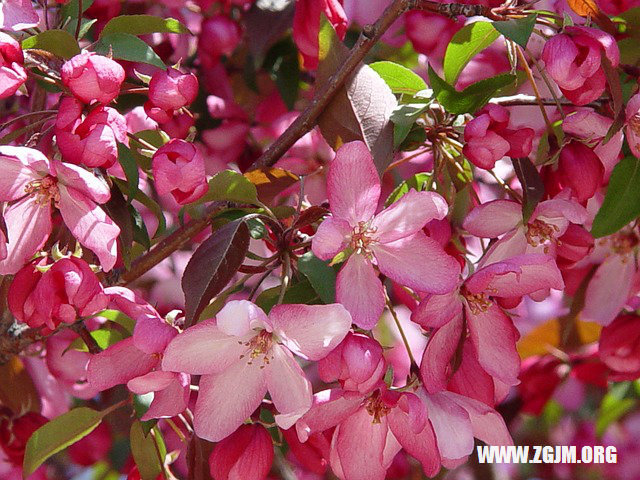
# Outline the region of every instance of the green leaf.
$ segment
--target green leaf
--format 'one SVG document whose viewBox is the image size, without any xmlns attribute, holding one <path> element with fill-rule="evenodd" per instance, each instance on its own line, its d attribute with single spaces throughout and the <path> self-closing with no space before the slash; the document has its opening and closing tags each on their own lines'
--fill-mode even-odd
<svg viewBox="0 0 640 480">
<path fill-rule="evenodd" d="M 611 175 L 605 198 L 593 222 L 591 233 L 596 239 L 615 233 L 640 215 L 640 178 L 640 159 L 630 156 L 621 160 L 615 167 Z"/>
<path fill-rule="evenodd" d="M 162 235 L 166 229 L 166 220 L 164 216 L 162 208 L 156 202 L 138 189 L 134 198 L 134 199 L 142 204 L 150 210 L 156 217 L 158 221 L 158 226 L 155 233 L 154 238 L 156 238 Z M 121 191 L 127 191 L 128 187 L 127 182 L 115 177 L 111 177 Z"/>
<path fill-rule="evenodd" d="M 36 430 L 29 439 L 26 446 L 23 467 L 23 478 L 28 477 L 43 463 L 50 457 L 66 448 L 92 432 L 101 422 L 108 410 L 101 412 L 85 407 L 78 407 L 53 419 Z"/>
<path fill-rule="evenodd" d="M 163 470 L 163 465 L 160 460 L 157 444 L 153 435 L 145 436 L 141 422 L 137 420 L 132 423 L 130 433 L 130 442 L 132 455 L 140 473 L 142 480 L 155 480 L 157 476 L 161 474 Z M 156 433 L 154 428 L 154 434 Z"/>
<path fill-rule="evenodd" d="M 224 200 L 225 201 L 232 201 L 241 203 L 258 204 L 257 191 L 255 185 L 248 180 L 245 176 L 232 170 L 225 170 L 216 174 L 209 182 L 209 189 L 207 193 L 195 203 L 200 204 L 207 202 Z"/>
<path fill-rule="evenodd" d="M 302 281 L 291 285 L 287 290 L 284 296 L 283 303 L 288 304 L 320 304 L 319 296 L 307 278 Z M 276 305 L 279 297 L 281 287 L 277 286 L 263 291 L 257 298 L 255 303 L 268 314 L 272 308 Z"/>
<path fill-rule="evenodd" d="M 104 329 L 99 329 L 90 332 L 90 336 L 94 339 L 99 347 L 103 350 L 123 339 L 122 335 L 118 330 Z M 82 338 L 78 337 L 73 341 L 65 351 L 71 349 L 86 352 L 90 351 Z"/>
<path fill-rule="evenodd" d="M 76 19 L 78 18 L 79 4 L 79 0 L 72 0 L 65 4 L 61 8 L 61 17 L 63 20 L 70 17 Z M 82 7 L 83 12 L 87 10 L 93 4 L 95 0 L 83 0 Z"/>
<path fill-rule="evenodd" d="M 111 52 L 113 58 L 137 62 L 150 64 L 166 70 L 166 65 L 147 43 L 134 35 L 119 32 L 102 36 L 95 46 L 95 51 L 103 55 L 107 55 Z"/>
<path fill-rule="evenodd" d="M 537 18 L 537 14 L 531 14 L 526 17 L 518 19 L 511 19 L 504 21 L 496 21 L 492 23 L 493 27 L 505 37 L 513 41 L 525 49 L 535 26 Z"/>
<path fill-rule="evenodd" d="M 38 49 L 47 51 L 64 59 L 68 59 L 80 53 L 80 49 L 78 43 L 72 35 L 65 30 L 58 29 L 54 30 L 47 30 L 34 36 L 27 38 L 21 42 L 23 50 L 32 49 Z"/>
<path fill-rule="evenodd" d="M 386 61 L 382 61 L 369 64 L 369 67 L 373 69 L 387 84 L 391 89 L 394 94 L 406 94 L 413 95 L 427 88 L 425 81 L 418 75 L 411 70 L 397 63 Z"/>
<path fill-rule="evenodd" d="M 117 33 L 124 33 L 134 35 L 142 35 L 159 32 L 166 33 L 191 33 L 187 27 L 177 20 L 173 18 L 168 18 L 164 19 L 153 15 L 125 15 L 112 18 L 105 26 L 100 35 L 100 38 L 109 35 Z"/>
<path fill-rule="evenodd" d="M 462 91 L 458 91 L 452 86 L 439 77 L 433 69 L 429 66 L 429 79 L 437 100 L 448 112 L 454 114 L 473 113 L 484 106 L 496 93 L 500 89 L 505 87 L 516 80 L 516 76 L 509 74 L 502 74 L 479 81 L 469 86 Z"/>
<path fill-rule="evenodd" d="M 385 207 L 387 207 L 398 200 L 412 189 L 413 189 L 419 192 L 425 190 L 430 181 L 431 174 L 427 173 L 419 173 L 402 182 L 394 189 L 385 202 Z"/>
<path fill-rule="evenodd" d="M 289 110 L 293 110 L 296 101 L 298 97 L 300 78 L 300 68 L 298 51 L 292 39 L 289 37 L 274 45 L 269 51 L 266 56 L 263 64 L 263 68 L 268 71 L 273 81 L 275 82 L 279 92 L 285 104 Z"/>
<path fill-rule="evenodd" d="M 135 321 L 128 316 L 121 312 L 116 310 L 107 309 L 95 315 L 105 318 L 122 326 L 127 332 L 132 333 L 134 329 L 135 325 Z"/>
<path fill-rule="evenodd" d="M 118 143 L 118 160 L 125 174 L 129 188 L 127 195 L 129 204 L 134 199 L 138 191 L 139 175 L 138 166 L 135 159 L 132 154 L 131 150 L 125 145 L 119 142 Z"/>
<path fill-rule="evenodd" d="M 479 21 L 466 25 L 453 36 L 446 50 L 443 63 L 445 79 L 449 84 L 455 84 L 460 74 L 464 68 L 473 57 L 493 43 L 499 37 L 499 33 L 490 22 Z"/>
<path fill-rule="evenodd" d="M 336 275 L 334 270 L 325 262 L 317 258 L 311 251 L 299 257 L 297 263 L 299 271 L 308 279 L 314 289 L 325 304 L 335 303 L 335 291 Z"/>
<path fill-rule="evenodd" d="M 602 400 L 596 422 L 596 434 L 599 436 L 605 432 L 608 426 L 633 408 L 637 404 L 637 399 L 627 397 L 630 390 L 631 382 L 622 382 L 612 386 L 609 391 Z"/>
<path fill-rule="evenodd" d="M 512 161 L 515 172 L 521 184 L 523 192 L 523 203 L 522 205 L 523 219 L 525 223 L 528 221 L 537 205 L 544 196 L 545 190 L 543 181 L 539 173 L 534 165 L 527 157 L 522 158 L 513 158 Z"/>
</svg>

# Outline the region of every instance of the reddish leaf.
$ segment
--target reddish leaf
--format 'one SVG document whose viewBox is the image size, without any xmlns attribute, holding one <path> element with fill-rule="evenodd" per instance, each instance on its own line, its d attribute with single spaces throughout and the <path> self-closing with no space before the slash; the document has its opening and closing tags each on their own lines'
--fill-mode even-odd
<svg viewBox="0 0 640 480">
<path fill-rule="evenodd" d="M 299 177 L 292 173 L 282 169 L 276 168 L 262 168 L 247 172 L 243 175 L 256 187 L 259 199 L 264 203 L 268 204 L 272 203 L 274 197 L 299 181 Z"/>
<path fill-rule="evenodd" d="M 293 226 L 294 229 L 299 229 L 311 224 L 319 220 L 325 216 L 329 214 L 329 210 L 323 207 L 317 206 L 312 206 L 302 211 L 299 217 Z"/>
<path fill-rule="evenodd" d="M 190 326 L 214 296 L 221 292 L 242 264 L 248 250 L 250 237 L 249 230 L 243 218 L 229 223 L 217 230 L 197 248 L 186 267 L 182 279 L 182 288 L 184 292 L 186 301 L 185 308 L 186 326 Z"/>
</svg>

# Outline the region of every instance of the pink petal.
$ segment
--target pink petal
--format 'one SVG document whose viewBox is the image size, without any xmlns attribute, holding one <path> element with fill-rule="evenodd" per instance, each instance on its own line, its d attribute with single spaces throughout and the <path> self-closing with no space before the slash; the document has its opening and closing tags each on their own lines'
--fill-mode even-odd
<svg viewBox="0 0 640 480">
<path fill-rule="evenodd" d="M 472 452 L 474 443 L 472 425 L 467 412 L 461 407 L 452 401 L 445 394 L 448 392 L 439 392 L 439 393 L 425 397 L 429 418 L 436 436 L 439 452 L 443 459 L 459 459 L 468 455 Z"/>
<path fill-rule="evenodd" d="M 119 384 L 123 384 L 134 378 L 144 375 L 153 369 L 158 363 L 158 358 L 152 355 L 148 355 L 136 348 L 133 343 L 133 339 L 130 337 L 111 346 L 102 352 L 92 356 L 88 364 L 87 381 L 92 387 L 102 391 Z"/>
<path fill-rule="evenodd" d="M 41 178 L 29 165 L 22 154 L 23 150 L 18 147 L 10 147 L 2 146 L 0 149 L 0 169 L 3 173 L 0 177 L 0 201 L 12 201 L 20 198 L 25 195 L 25 187 L 30 182 Z"/>
<path fill-rule="evenodd" d="M 501 415 L 492 408 L 476 400 L 450 392 L 441 392 L 443 396 L 449 398 L 451 402 L 455 403 L 465 409 L 469 416 L 472 426 L 474 436 L 489 445 L 513 445 L 513 441 L 509 432 Z"/>
<path fill-rule="evenodd" d="M 460 266 L 454 258 L 448 255 L 436 241 L 420 232 L 412 236 L 387 244 L 374 244 L 372 248 L 380 270 L 384 274 L 395 281 L 418 291 L 439 294 L 444 294 L 453 290 L 457 284 L 460 272 Z"/>
<path fill-rule="evenodd" d="M 313 404 L 311 408 L 296 424 L 296 431 L 301 442 L 306 442 L 309 436 L 315 433 L 324 431 L 335 426 L 340 423 L 358 409 L 362 403 L 364 396 L 356 392 L 348 392 L 338 389 L 331 389 L 316 393 L 313 397 Z"/>
<path fill-rule="evenodd" d="M 343 305 L 351 315 L 354 323 L 364 329 L 371 329 L 376 325 L 384 309 L 385 304 L 383 287 L 370 261 L 360 254 L 355 254 L 350 256 L 346 263 L 337 275 L 336 288 L 336 300 Z"/>
<path fill-rule="evenodd" d="M 459 292 L 455 290 L 451 292 L 443 295 L 431 295 L 425 298 L 412 313 L 411 320 L 426 328 L 437 328 L 443 326 L 457 317 L 462 314 L 462 304 Z"/>
<path fill-rule="evenodd" d="M 271 325 L 264 311 L 254 304 L 245 300 L 234 300 L 228 302 L 220 311 L 216 316 L 217 326 L 220 331 L 232 337 L 241 337 L 251 333 L 254 329 L 265 328 L 265 325 Z"/>
<path fill-rule="evenodd" d="M 414 234 L 423 228 L 425 224 L 434 219 L 440 220 L 446 217 L 448 210 L 448 206 L 445 200 L 437 193 L 429 192 L 418 192 L 410 189 L 403 197 L 388 208 L 376 215 L 371 223 L 371 227 L 377 230 L 373 238 L 382 243 L 389 243 Z"/>
<path fill-rule="evenodd" d="M 179 374 L 173 373 L 173 380 L 162 390 L 155 391 L 153 400 L 149 408 L 141 418 L 142 422 L 148 420 L 155 418 L 169 418 L 177 415 L 181 413 L 187 408 L 190 394 L 190 376 L 182 373 Z"/>
<path fill-rule="evenodd" d="M 454 318 L 454 319 L 435 331 L 431 336 L 423 354 L 420 367 L 420 374 L 425 387 L 429 393 L 434 393 L 441 390 L 445 390 L 451 374 L 451 362 L 458 348 L 462 333 L 462 317 L 461 315 Z"/>
<path fill-rule="evenodd" d="M 274 331 L 288 349 L 304 358 L 315 361 L 323 358 L 343 340 L 351 326 L 352 320 L 348 311 L 340 303 L 330 305 L 278 305 L 271 310 L 270 317 L 274 326 Z"/>
<path fill-rule="evenodd" d="M 312 404 L 312 388 L 303 371 L 288 350 L 278 345 L 273 345 L 272 351 L 273 358 L 265 370 L 268 391 L 275 406 L 279 413 L 275 417 L 276 423 L 283 429 L 291 428 L 310 408 Z"/>
<path fill-rule="evenodd" d="M 495 200 L 480 205 L 471 211 L 464 221 L 463 228 L 473 235 L 488 238 L 495 238 L 515 228 L 522 220 L 522 213 L 521 206 L 516 202 L 508 200 Z"/>
<path fill-rule="evenodd" d="M 605 259 L 598 268 L 590 281 L 586 291 L 584 308 L 581 313 L 581 319 L 588 321 L 593 321 L 606 326 L 616 317 L 629 298 L 634 275 L 636 271 L 633 255 L 611 255 Z"/>
<path fill-rule="evenodd" d="M 462 351 L 462 359 L 458 368 L 450 379 L 447 389 L 454 392 L 477 400 L 489 405 L 493 405 L 497 402 L 493 377 L 486 373 L 477 360 L 478 355 L 472 342 L 465 342 Z M 508 390 L 511 387 L 507 386 Z"/>
<path fill-rule="evenodd" d="M 361 221 L 369 221 L 373 216 L 376 210 L 380 195 L 380 181 L 370 152 L 363 142 L 357 141 L 344 144 L 337 152 L 336 156 L 330 165 L 327 177 L 327 191 L 331 212 L 338 218 L 346 220 L 351 226 L 355 226 Z"/>
<path fill-rule="evenodd" d="M 54 161 L 52 165 L 59 181 L 61 183 L 70 189 L 74 189 L 90 199 L 97 203 L 106 203 L 110 198 L 110 191 L 106 183 L 98 178 L 90 172 L 79 166 L 71 164 Z"/>
<path fill-rule="evenodd" d="M 116 240 L 120 233 L 120 228 L 91 200 L 78 190 L 58 184 L 60 192 L 60 212 L 65 223 L 79 242 L 84 246 L 92 250 L 97 256 L 104 271 L 109 271 L 115 264 L 117 257 L 117 244 Z"/>
<path fill-rule="evenodd" d="M 32 197 L 26 197 L 8 207 L 4 213 L 4 219 L 7 225 L 8 235 L 7 254 L 5 258 L 0 261 L 0 274 L 3 275 L 16 273 L 45 243 L 51 232 L 51 208 L 48 204 L 43 206 L 36 204 Z"/>
<path fill-rule="evenodd" d="M 312 251 L 317 257 L 323 260 L 330 260 L 347 247 L 352 229 L 347 221 L 334 217 L 328 217 L 321 223 L 312 239 Z"/>
<path fill-rule="evenodd" d="M 517 385 L 520 363 L 520 359 L 516 349 L 516 342 L 519 335 L 512 322 L 503 312 L 500 308 L 493 303 L 486 312 L 473 313 L 467 308 L 467 319 L 470 337 L 478 354 L 478 361 L 487 373 L 509 385 Z"/>
<path fill-rule="evenodd" d="M 176 377 L 176 373 L 165 371 L 153 371 L 132 379 L 127 382 L 128 389 L 134 393 L 140 395 L 165 389 L 173 382 Z"/>
<path fill-rule="evenodd" d="M 173 339 L 164 352 L 162 364 L 164 370 L 189 373 L 199 375 L 220 373 L 239 360 L 241 356 L 248 353 L 248 346 L 244 344 L 254 336 L 252 332 L 241 340 L 237 337 L 229 336 L 217 328 L 215 320 L 211 319 L 201 322 L 187 329 Z"/>
<path fill-rule="evenodd" d="M 235 431 L 259 406 L 267 390 L 264 372 L 256 362 L 250 365 L 247 359 L 237 361 L 218 375 L 203 375 L 200 380 L 199 391 L 194 414 L 194 431 L 200 438 L 215 442 L 220 441 Z"/>
</svg>

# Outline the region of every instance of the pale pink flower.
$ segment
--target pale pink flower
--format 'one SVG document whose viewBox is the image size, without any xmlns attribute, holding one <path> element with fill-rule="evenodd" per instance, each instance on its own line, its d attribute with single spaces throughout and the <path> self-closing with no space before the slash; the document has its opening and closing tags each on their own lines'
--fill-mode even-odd
<svg viewBox="0 0 640 480">
<path fill-rule="evenodd" d="M 446 201 L 436 193 L 411 190 L 393 205 L 375 215 L 381 192 L 381 184 L 370 153 L 365 144 L 358 141 L 343 145 L 330 165 L 327 180 L 328 195 L 332 216 L 323 221 L 313 238 L 312 249 L 316 256 L 324 260 L 328 260 L 347 248 L 352 253 L 337 276 L 336 291 L 337 301 L 343 304 L 351 314 L 357 326 L 367 329 L 374 328 L 383 310 L 385 302 L 383 287 L 375 270 L 374 265 L 385 275 L 400 284 L 422 292 L 445 294 L 454 288 L 460 272 L 459 264 L 445 252 L 436 241 L 426 236 L 422 229 L 431 220 L 444 218 L 448 210 Z"/>
<path fill-rule="evenodd" d="M 12 202 L 5 211 L 4 215 L 8 231 L 8 253 L 6 258 L 0 261 L 0 275 L 16 273 L 45 242 L 52 230 L 51 217 L 53 207 L 59 209 L 62 219 L 77 240 L 96 254 L 104 270 L 109 271 L 115 264 L 117 257 L 117 240 L 120 230 L 98 205 L 107 202 L 111 196 L 107 184 L 79 166 L 48 159 L 40 151 L 25 147 L 0 146 L 0 167 L 3 173 L 0 179 L 0 201 Z"/>
<path fill-rule="evenodd" d="M 294 358 L 292 352 L 306 359 L 316 361 L 327 355 L 345 336 L 351 324 L 351 317 L 341 305 L 280 305 L 273 308 L 269 317 L 257 306 L 247 301 L 230 301 L 218 314 L 216 318 L 203 321 L 177 336 L 166 349 L 163 361 L 163 369 L 202 375 L 194 416 L 194 430 L 199 437 L 212 441 L 219 441 L 231 434 L 256 410 L 268 390 L 278 414 L 274 418 L 281 428 L 289 428 L 310 408 L 312 401 L 311 384 Z"/>
<path fill-rule="evenodd" d="M 0 4 L 0 29 L 10 29 L 16 31 L 23 30 L 28 28 L 37 27 L 39 23 L 39 19 L 38 15 L 35 11 L 31 0 L 3 0 Z"/>
</svg>

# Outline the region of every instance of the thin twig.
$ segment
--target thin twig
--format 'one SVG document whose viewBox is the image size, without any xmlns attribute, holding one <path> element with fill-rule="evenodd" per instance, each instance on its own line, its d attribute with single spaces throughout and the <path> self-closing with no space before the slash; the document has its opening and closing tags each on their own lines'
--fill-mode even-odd
<svg viewBox="0 0 640 480">
<path fill-rule="evenodd" d="M 81 27 L 83 12 L 83 0 L 78 0 L 78 19 L 75 32 L 75 35 L 76 41 L 79 37 L 79 35 Z"/>
<path fill-rule="evenodd" d="M 385 298 L 387 306 L 394 320 L 399 331 L 404 344 L 408 354 L 410 360 L 413 365 L 418 366 L 418 365 L 412 353 L 408 340 L 393 306 L 387 294 L 385 292 Z"/>
</svg>

